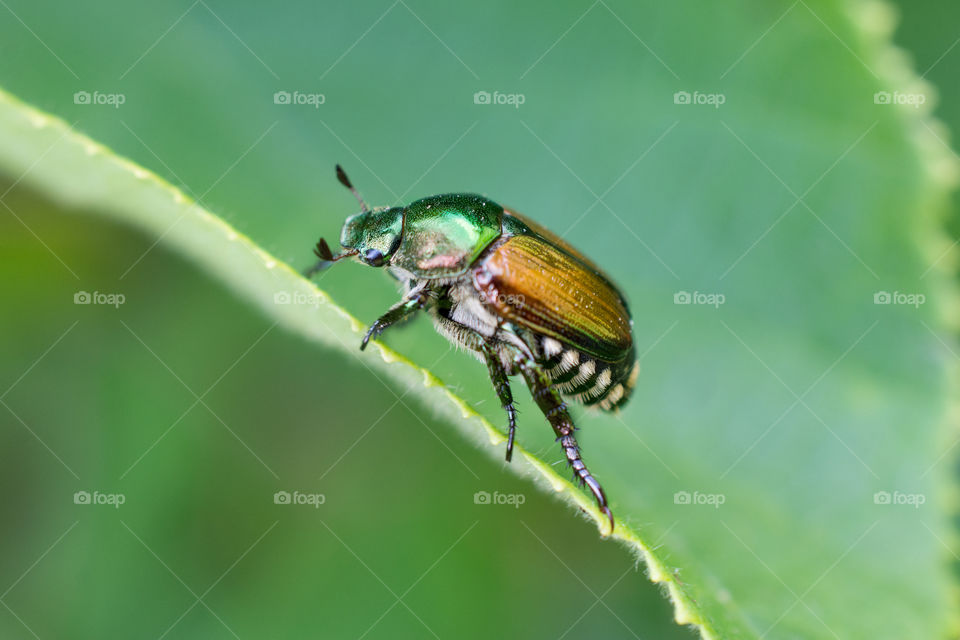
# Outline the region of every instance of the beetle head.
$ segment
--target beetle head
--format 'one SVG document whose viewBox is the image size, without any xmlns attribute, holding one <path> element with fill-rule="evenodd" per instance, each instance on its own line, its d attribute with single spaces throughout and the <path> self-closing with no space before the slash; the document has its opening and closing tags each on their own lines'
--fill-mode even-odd
<svg viewBox="0 0 960 640">
<path fill-rule="evenodd" d="M 361 212 L 347 218 L 341 230 L 340 243 L 344 250 L 334 256 L 324 238 L 319 241 L 314 252 L 321 260 L 320 266 L 314 268 L 311 273 L 343 258 L 354 256 L 364 263 L 376 267 L 385 266 L 399 247 L 403 228 L 404 209 L 399 207 L 370 209 L 354 187 L 340 165 L 336 165 L 337 179 L 354 194 L 361 206 Z"/>
<path fill-rule="evenodd" d="M 341 232 L 340 242 L 346 251 L 352 251 L 363 263 L 376 267 L 386 265 L 400 244 L 404 211 L 402 207 L 393 207 L 360 212 L 348 218 L 345 222 Z"/>
</svg>

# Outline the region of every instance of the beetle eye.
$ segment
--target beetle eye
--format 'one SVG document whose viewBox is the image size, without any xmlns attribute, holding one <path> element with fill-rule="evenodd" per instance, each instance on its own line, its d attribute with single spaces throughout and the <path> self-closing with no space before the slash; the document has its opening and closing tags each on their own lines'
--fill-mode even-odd
<svg viewBox="0 0 960 640">
<path fill-rule="evenodd" d="M 370 249 L 365 252 L 364 257 L 364 261 L 370 265 L 375 267 L 379 267 L 383 265 L 384 261 L 383 254 L 379 250 L 375 249 Z"/>
</svg>

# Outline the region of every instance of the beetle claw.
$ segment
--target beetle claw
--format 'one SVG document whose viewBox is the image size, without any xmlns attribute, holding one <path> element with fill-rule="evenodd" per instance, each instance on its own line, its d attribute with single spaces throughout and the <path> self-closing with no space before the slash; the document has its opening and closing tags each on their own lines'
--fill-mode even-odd
<svg viewBox="0 0 960 640">
<path fill-rule="evenodd" d="M 377 337 L 373 335 L 375 332 L 372 326 L 366 333 L 363 338 L 361 342 L 360 349 L 362 352 L 366 348 L 371 338 Z"/>
<path fill-rule="evenodd" d="M 377 339 L 386 327 L 381 324 L 379 320 L 378 320 L 368 329 L 362 340 L 360 348 L 363 352 L 371 339 Z"/>
<path fill-rule="evenodd" d="M 600 510 L 607 516 L 610 526 L 609 532 L 602 534 L 605 537 L 613 534 L 615 528 L 615 524 L 613 515 L 611 511 L 607 505 L 603 505 Z"/>
</svg>

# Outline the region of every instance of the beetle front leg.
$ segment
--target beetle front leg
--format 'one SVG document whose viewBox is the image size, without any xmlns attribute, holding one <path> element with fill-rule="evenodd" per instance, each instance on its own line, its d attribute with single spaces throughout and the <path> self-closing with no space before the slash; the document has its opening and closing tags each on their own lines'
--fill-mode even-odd
<svg viewBox="0 0 960 640">
<path fill-rule="evenodd" d="M 423 307 L 426 300 L 426 294 L 421 291 L 409 298 L 404 299 L 392 307 L 372 324 L 362 340 L 360 348 L 361 350 L 365 349 L 370 339 L 376 338 L 388 327 L 402 320 Z"/>
<path fill-rule="evenodd" d="M 513 399 L 508 377 L 495 349 L 485 341 L 482 347 L 491 380 L 503 408 L 507 412 L 508 422 L 508 435 L 506 453 L 506 461 L 510 462 L 512 458 L 512 452 L 514 444 L 516 424 L 516 410 L 513 403 Z"/>
<path fill-rule="evenodd" d="M 609 518 L 611 534 L 614 529 L 614 519 L 602 487 L 589 471 L 580 456 L 579 447 L 574 435 L 574 426 L 566 407 L 559 394 L 552 386 L 547 375 L 537 364 L 524 360 L 519 367 L 535 401 L 550 423 L 563 449 L 569 464 L 578 480 L 589 487 L 597 502 L 599 509 Z"/>
</svg>

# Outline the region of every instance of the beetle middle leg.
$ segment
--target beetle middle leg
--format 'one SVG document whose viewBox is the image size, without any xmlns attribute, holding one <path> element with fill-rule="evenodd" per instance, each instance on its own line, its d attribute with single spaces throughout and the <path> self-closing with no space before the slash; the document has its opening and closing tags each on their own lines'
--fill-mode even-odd
<svg viewBox="0 0 960 640">
<path fill-rule="evenodd" d="M 508 435 L 506 453 L 506 461 L 511 462 L 515 437 L 516 423 L 516 413 L 508 377 L 496 350 L 492 345 L 484 341 L 481 348 L 485 358 L 491 380 L 503 408 L 507 412 L 508 422 Z"/>
<path fill-rule="evenodd" d="M 400 301 L 392 307 L 372 324 L 364 336 L 361 343 L 360 349 L 364 351 L 370 339 L 378 337 L 385 329 L 402 320 L 423 307 L 426 300 L 426 292 L 422 290 Z"/>
<path fill-rule="evenodd" d="M 519 368 L 530 390 L 535 401 L 551 425 L 565 453 L 567 460 L 577 479 L 588 487 L 593 494 L 601 511 L 606 515 L 610 523 L 610 534 L 614 528 L 614 519 L 602 487 L 588 470 L 580 455 L 579 446 L 574 435 L 574 425 L 565 404 L 557 391 L 553 388 L 547 375 L 537 364 L 527 361 L 521 361 Z"/>
</svg>

